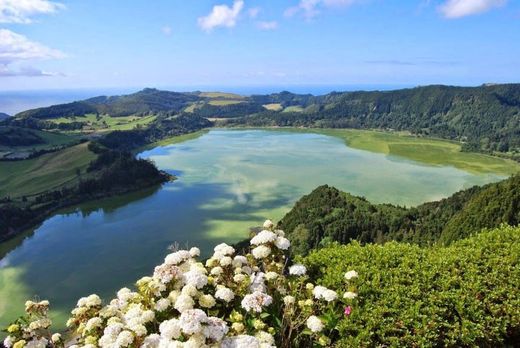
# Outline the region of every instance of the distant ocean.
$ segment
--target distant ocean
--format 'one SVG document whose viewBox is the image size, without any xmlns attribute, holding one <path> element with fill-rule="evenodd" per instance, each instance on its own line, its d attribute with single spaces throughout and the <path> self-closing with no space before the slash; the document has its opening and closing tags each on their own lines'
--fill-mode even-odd
<svg viewBox="0 0 520 348">
<path fill-rule="evenodd" d="M 14 91 L 0 91 L 0 112 L 6 113 L 12 115 L 30 109 L 81 100 L 102 95 L 116 95 L 132 93 L 138 91 L 143 88 L 134 87 L 136 88 L 112 88 L 98 89 L 36 90 Z M 283 86 L 277 85 L 275 86 L 246 86 L 240 87 L 220 86 L 196 86 L 158 87 L 158 89 L 183 92 L 188 91 L 218 91 L 234 93 L 245 95 L 274 93 L 286 90 L 295 93 L 320 95 L 335 91 L 378 90 L 387 90 L 411 87 L 403 85 L 295 85 Z"/>
</svg>

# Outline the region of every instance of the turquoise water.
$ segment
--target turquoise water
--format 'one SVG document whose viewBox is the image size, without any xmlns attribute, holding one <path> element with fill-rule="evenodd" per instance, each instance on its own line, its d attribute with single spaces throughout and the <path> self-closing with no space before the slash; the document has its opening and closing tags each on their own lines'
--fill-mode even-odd
<svg viewBox="0 0 520 348">
<path fill-rule="evenodd" d="M 213 245 L 222 241 L 233 242 L 246 237 L 250 227 L 260 224 L 265 218 L 280 219 L 296 200 L 319 185 L 328 184 L 376 202 L 389 202 L 404 205 L 413 205 L 447 196 L 463 188 L 500 179 L 493 175 L 475 175 L 450 167 L 425 166 L 408 160 L 349 148 L 338 138 L 318 134 L 284 131 L 258 130 L 220 130 L 216 129 L 185 142 L 159 147 L 140 153 L 141 157 L 152 159 L 160 168 L 177 175 L 178 180 L 155 189 L 81 205 L 53 215 L 32 231 L 0 245 L 0 327 L 19 314 L 25 300 L 33 297 L 50 299 L 56 324 L 62 327 L 69 312 L 79 297 L 94 292 L 108 299 L 121 287 L 130 285 L 140 277 L 151 273 L 154 266 L 161 261 L 172 243 L 182 246 L 200 246 L 207 255 Z"/>
</svg>

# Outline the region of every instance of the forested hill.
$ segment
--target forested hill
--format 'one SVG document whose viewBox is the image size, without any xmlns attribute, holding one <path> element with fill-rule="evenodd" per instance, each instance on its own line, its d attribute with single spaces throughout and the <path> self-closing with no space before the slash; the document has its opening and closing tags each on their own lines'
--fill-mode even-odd
<svg viewBox="0 0 520 348">
<path fill-rule="evenodd" d="M 4 120 L 10 117 L 11 116 L 5 113 L 0 112 L 0 121 L 3 120 Z"/>
<path fill-rule="evenodd" d="M 262 102 L 281 103 L 283 111 L 272 111 L 227 121 L 229 125 L 268 126 L 300 126 L 346 128 L 370 128 L 404 130 L 417 134 L 464 141 L 466 150 L 509 153 L 514 156 L 520 154 L 520 84 L 505 84 L 474 87 L 430 86 L 390 91 L 331 93 L 320 97 L 279 94 L 261 98 Z"/>
<path fill-rule="evenodd" d="M 220 124 L 228 126 L 293 126 L 406 130 L 415 134 L 464 141 L 464 150 L 504 154 L 514 158 L 520 158 L 520 84 L 498 84 L 475 87 L 457 87 L 436 85 L 389 91 L 334 92 L 320 96 L 296 94 L 286 92 L 264 95 L 241 96 L 227 93 L 209 93 L 197 92 L 183 93 L 146 89 L 133 94 L 109 97 L 103 96 L 75 102 L 25 111 L 15 115 L 18 120 L 52 119 L 92 114 L 116 116 L 187 113 L 202 117 L 228 119 Z"/>
<path fill-rule="evenodd" d="M 155 113 L 165 111 L 180 111 L 190 103 L 198 99 L 197 95 L 186 93 L 181 93 L 165 91 L 161 91 L 154 89 L 145 89 L 141 91 L 133 94 L 118 96 L 101 96 L 81 101 L 30 110 L 19 113 L 15 116 L 18 118 L 24 118 L 29 117 L 41 119 L 46 119 L 75 116 L 81 116 L 87 114 L 108 114 L 112 116 L 123 116 L 139 114 Z"/>
<path fill-rule="evenodd" d="M 503 223 L 517 226 L 520 222 L 520 174 L 506 180 L 481 187 L 476 186 L 456 193 L 448 198 L 435 202 L 430 202 L 409 209 L 388 204 L 373 204 L 363 198 L 357 197 L 325 185 L 319 187 L 299 200 L 290 212 L 286 214 L 279 224 L 292 239 L 294 252 L 304 254 L 314 248 L 332 241 L 347 243 L 351 240 L 358 240 L 362 242 L 384 242 L 390 240 L 411 242 L 426 245 L 437 241 L 448 244 L 455 240 L 464 238 L 485 228 L 498 226 Z"/>
</svg>

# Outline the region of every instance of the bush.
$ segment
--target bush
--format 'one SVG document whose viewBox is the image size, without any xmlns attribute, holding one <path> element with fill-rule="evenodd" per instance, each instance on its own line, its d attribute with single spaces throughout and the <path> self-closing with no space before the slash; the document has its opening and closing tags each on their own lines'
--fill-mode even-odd
<svg viewBox="0 0 520 348">
<path fill-rule="evenodd" d="M 458 241 L 447 247 L 422 248 L 415 245 L 393 242 L 382 245 L 370 245 L 362 246 L 356 242 L 349 245 L 328 247 L 312 253 L 301 261 L 308 266 L 309 276 L 316 281 L 332 288 L 341 284 L 343 280 L 342 273 L 353 267 L 364 275 L 357 288 L 359 296 L 355 312 L 346 320 L 342 320 L 338 325 L 341 338 L 337 344 L 347 347 L 386 346 L 398 347 L 409 346 L 432 347 L 467 347 L 471 346 L 494 347 L 518 343 L 520 339 L 520 228 L 504 226 L 497 229 L 486 231 L 465 240 Z"/>
</svg>

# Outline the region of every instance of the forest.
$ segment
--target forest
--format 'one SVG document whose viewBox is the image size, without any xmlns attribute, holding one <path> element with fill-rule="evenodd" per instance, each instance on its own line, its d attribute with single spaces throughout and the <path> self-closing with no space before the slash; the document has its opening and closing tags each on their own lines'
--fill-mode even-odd
<svg viewBox="0 0 520 348">
<path fill-rule="evenodd" d="M 299 200 L 292 209 L 279 221 L 279 227 L 287 232 L 293 243 L 293 252 L 297 254 L 307 254 L 310 250 L 328 245 L 333 242 L 345 244 L 353 240 L 363 243 L 382 243 L 392 240 L 412 243 L 420 245 L 449 244 L 457 240 L 465 238 L 485 228 L 497 227 L 504 223 L 514 226 L 520 224 L 520 174 L 496 183 L 492 183 L 481 187 L 477 186 L 458 192 L 447 198 L 438 201 L 425 203 L 415 207 L 408 208 L 387 204 L 373 204 L 361 197 L 357 197 L 326 185 L 320 186 Z"/>
</svg>

